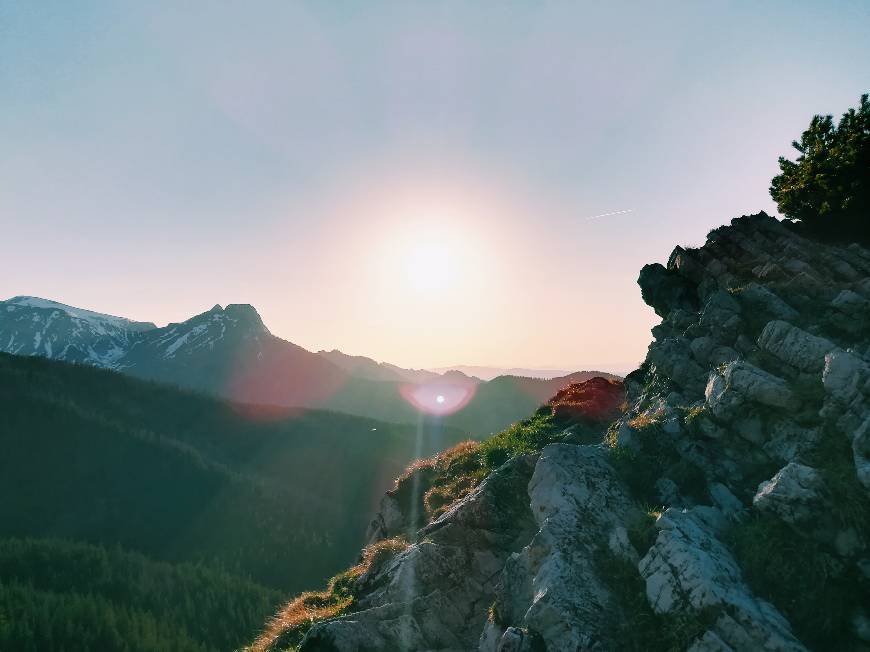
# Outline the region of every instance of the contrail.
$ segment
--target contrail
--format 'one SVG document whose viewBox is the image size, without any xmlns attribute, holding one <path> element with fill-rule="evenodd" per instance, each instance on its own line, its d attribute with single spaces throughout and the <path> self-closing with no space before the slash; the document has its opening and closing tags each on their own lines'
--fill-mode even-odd
<svg viewBox="0 0 870 652">
<path fill-rule="evenodd" d="M 629 213 L 633 212 L 632 208 L 631 209 L 623 210 L 612 212 L 591 216 L 584 218 L 587 220 L 591 220 L 609 216 L 612 216 Z"/>
</svg>

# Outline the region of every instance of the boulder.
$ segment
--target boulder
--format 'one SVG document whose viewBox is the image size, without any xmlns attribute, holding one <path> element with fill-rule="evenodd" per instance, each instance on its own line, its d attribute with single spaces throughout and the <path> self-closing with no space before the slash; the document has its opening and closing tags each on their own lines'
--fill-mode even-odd
<svg viewBox="0 0 870 652">
<path fill-rule="evenodd" d="M 642 267 L 638 280 L 644 301 L 653 308 L 660 317 L 664 317 L 674 309 L 694 305 L 697 300 L 691 284 L 676 272 L 667 269 L 660 264 L 655 263 Z"/>
<path fill-rule="evenodd" d="M 744 287 L 737 295 L 742 303 L 748 307 L 757 316 L 762 316 L 768 319 L 779 319 L 787 321 L 794 321 L 798 319 L 799 313 L 776 294 L 766 287 L 752 281 Z"/>
<path fill-rule="evenodd" d="M 706 403 L 711 415 L 718 419 L 729 419 L 739 415 L 744 407 L 754 404 L 775 408 L 786 408 L 793 404 L 793 394 L 785 380 L 767 372 L 745 361 L 733 361 L 715 372 L 711 373 L 705 390 Z"/>
<path fill-rule="evenodd" d="M 792 461 L 780 470 L 769 480 L 761 483 L 753 499 L 753 506 L 763 513 L 774 515 L 790 524 L 797 524 L 811 519 L 824 505 L 823 493 L 824 483 L 820 473 L 813 468 Z"/>
<path fill-rule="evenodd" d="M 652 607 L 657 613 L 695 616 L 703 610 L 719 614 L 709 634 L 705 633 L 694 649 L 775 650 L 802 651 L 806 649 L 792 634 L 788 621 L 770 604 L 754 595 L 744 581 L 736 560 L 718 538 L 718 532 L 723 525 L 724 518 L 718 510 L 698 507 L 687 511 L 667 509 L 656 522 L 659 532 L 655 542 L 638 566 L 645 580 L 647 596 Z M 714 647 L 720 643 L 725 647 Z"/>
<path fill-rule="evenodd" d="M 779 359 L 802 371 L 809 372 L 819 372 L 825 367 L 825 356 L 838 347 L 829 340 L 813 335 L 784 321 L 774 320 L 766 325 L 758 339 L 759 347 Z"/>
</svg>

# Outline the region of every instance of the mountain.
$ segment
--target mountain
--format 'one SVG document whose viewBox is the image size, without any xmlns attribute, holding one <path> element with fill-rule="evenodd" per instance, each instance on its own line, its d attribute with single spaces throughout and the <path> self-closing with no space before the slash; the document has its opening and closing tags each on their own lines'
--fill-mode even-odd
<svg viewBox="0 0 870 652">
<path fill-rule="evenodd" d="M 330 351 L 319 351 L 318 354 L 352 375 L 361 378 L 379 381 L 420 383 L 435 380 L 442 374 L 426 370 L 404 369 L 388 363 L 379 363 L 369 358 L 362 356 L 353 356 L 345 354 L 337 350 Z"/>
<path fill-rule="evenodd" d="M 870 250 L 856 244 L 842 246 L 805 239 L 793 228 L 761 213 L 713 230 L 700 249 L 675 248 L 667 263 L 644 266 L 639 277 L 642 298 L 661 317 L 643 365 L 620 382 L 600 378 L 574 384 L 526 419 L 480 443 L 468 442 L 410 466 L 383 498 L 358 563 L 319 590 L 291 599 L 248 649 L 252 652 L 331 650 L 508 650 L 745 651 L 868 650 L 870 635 Z"/>
<path fill-rule="evenodd" d="M 442 420 L 445 425 L 461 428 L 476 438 L 501 429 L 525 415 L 571 381 L 602 374 L 589 372 L 547 380 L 507 376 L 485 383 L 456 369 L 439 374 L 423 370 L 409 370 L 336 351 L 314 353 L 271 334 L 252 305 L 242 304 L 219 305 L 187 320 L 162 327 L 101 314 L 34 297 L 16 297 L 0 303 L 0 351 L 92 365 L 144 379 L 168 383 L 245 403 L 287 408 L 318 408 L 399 423 L 415 423 L 421 418 Z"/>
<path fill-rule="evenodd" d="M 72 307 L 56 302 L 34 297 L 19 296 L 0 303 L 0 351 L 21 355 L 33 355 L 108 368 L 114 368 L 141 334 L 157 328 L 150 322 L 139 322 Z"/>
<path fill-rule="evenodd" d="M 97 545 L 120 546 L 169 562 L 211 563 L 280 590 L 297 590 L 311 587 L 354 558 L 378 497 L 419 450 L 434 452 L 463 439 L 462 432 L 445 428 L 421 429 L 329 412 L 303 409 L 289 415 L 286 410 L 234 403 L 87 366 L 0 353 L 0 493 L 16 499 L 0 501 L 0 537 L 47 537 L 82 540 Z"/>
<path fill-rule="evenodd" d="M 457 365 L 446 367 L 434 368 L 429 370 L 437 374 L 441 374 L 452 371 L 457 371 L 469 376 L 473 376 L 485 381 L 488 381 L 500 376 L 512 376 L 542 379 L 548 380 L 553 378 L 567 376 L 572 372 L 566 370 L 548 369 L 537 369 L 516 367 L 508 368 L 468 365 Z"/>
<path fill-rule="evenodd" d="M 173 383 L 180 386 L 204 391 L 239 401 L 293 407 L 310 407 L 324 405 L 324 400 L 340 388 L 349 378 L 346 372 L 319 356 L 271 334 L 254 308 L 246 304 L 229 304 L 225 309 L 219 306 L 185 321 L 143 333 L 118 362 L 118 369 L 136 377 Z"/>
</svg>

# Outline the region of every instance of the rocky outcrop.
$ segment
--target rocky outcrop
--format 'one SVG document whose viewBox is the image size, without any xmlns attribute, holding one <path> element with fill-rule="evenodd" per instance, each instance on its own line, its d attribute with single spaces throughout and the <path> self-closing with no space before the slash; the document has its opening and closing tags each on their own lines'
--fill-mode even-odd
<svg viewBox="0 0 870 652">
<path fill-rule="evenodd" d="M 820 473 L 812 468 L 792 461 L 769 480 L 761 483 L 753 500 L 753 506 L 761 512 L 771 514 L 790 524 L 796 524 L 807 521 L 824 505 L 823 491 L 824 482 Z"/>
<path fill-rule="evenodd" d="M 665 511 L 655 524 L 660 533 L 647 555 L 640 561 L 639 569 L 645 580 L 647 597 L 656 613 L 699 613 L 705 610 L 716 614 L 711 628 L 692 644 L 692 649 L 797 651 L 806 649 L 793 637 L 788 621 L 770 604 L 757 598 L 744 581 L 738 563 L 718 536 L 726 524 L 720 510 L 698 506 L 686 512 L 671 508 Z"/>
<path fill-rule="evenodd" d="M 384 502 L 371 530 L 372 540 L 407 532 L 412 544 L 388 564 L 359 578 L 351 611 L 313 626 L 301 644 L 302 650 L 480 650 L 485 652 L 587 650 L 795 651 L 808 649 L 867 650 L 870 643 L 870 308 L 870 252 L 858 246 L 835 246 L 808 241 L 772 218 L 761 214 L 742 218 L 710 233 L 703 248 L 676 248 L 666 265 L 646 265 L 639 278 L 643 297 L 660 317 L 645 363 L 619 387 L 606 385 L 569 388 L 550 401 L 556 425 L 531 420 L 504 434 L 519 451 L 467 494 L 458 490 L 454 503 L 430 522 L 409 516 L 409 504 L 420 515 L 426 505 L 403 498 L 406 487 L 432 485 L 432 473 L 460 473 L 425 464 L 411 470 Z M 460 477 L 476 478 L 496 456 L 485 444 L 466 452 Z M 601 407 L 579 437 L 559 419 L 582 420 L 592 405 Z"/>
<path fill-rule="evenodd" d="M 511 626 L 505 627 L 491 619 L 481 639 L 480 651 L 493 652 L 509 648 L 519 632 L 535 632 L 548 650 L 578 650 L 613 646 L 613 638 L 605 628 L 608 621 L 606 615 L 614 599 L 608 586 L 608 578 L 602 576 L 596 565 L 596 555 L 603 549 L 636 563 L 637 553 L 629 542 L 625 525 L 636 509 L 601 447 L 552 444 L 544 448 L 528 487 L 531 509 L 539 530 L 525 548 L 509 558 L 503 572 L 496 605 L 499 620 Z"/>
<path fill-rule="evenodd" d="M 468 650 L 474 647 L 486 620 L 488 607 L 492 604 L 498 580 L 507 558 L 528 542 L 534 532 L 534 524 L 525 489 L 535 468 L 536 456 L 515 457 L 493 473 L 471 493 L 436 520 L 420 530 L 416 542 L 376 572 L 359 579 L 356 591 L 362 596 L 352 614 L 314 625 L 302 642 L 300 650 Z"/>
<path fill-rule="evenodd" d="M 856 245 L 839 247 L 808 241 L 770 217 L 762 214 L 734 220 L 731 225 L 712 231 L 705 246 L 696 250 L 676 249 L 665 269 L 640 275 L 644 295 L 662 317 L 643 369 L 626 380 L 633 406 L 622 422 L 653 412 L 673 433 L 680 452 L 700 468 L 708 482 L 710 501 L 720 514 L 710 519 L 706 506 L 679 512 L 673 503 L 659 520 L 660 535 L 641 564 L 651 602 L 658 611 L 686 605 L 696 611 L 715 605 L 722 614 L 692 649 L 798 649 L 808 641 L 820 646 L 803 617 L 809 617 L 814 598 L 799 594 L 812 586 L 794 586 L 796 597 L 774 605 L 758 597 L 745 575 L 755 576 L 756 588 L 773 596 L 784 593 L 790 580 L 778 578 L 753 557 L 753 546 L 769 546 L 769 557 L 794 567 L 820 565 L 824 582 L 841 583 L 849 605 L 818 605 L 815 610 L 848 610 L 847 614 L 828 613 L 848 630 L 834 647 L 847 650 L 864 643 L 862 606 L 870 597 L 859 569 L 867 556 L 870 477 L 868 434 L 870 430 L 870 330 L 866 303 L 870 297 L 870 252 Z M 745 506 L 723 522 L 713 487 L 725 486 Z M 807 639 L 798 644 L 785 617 L 790 613 Z M 701 391 L 696 364 L 707 379 Z M 683 299 L 675 302 L 673 287 L 680 287 Z"/>
</svg>

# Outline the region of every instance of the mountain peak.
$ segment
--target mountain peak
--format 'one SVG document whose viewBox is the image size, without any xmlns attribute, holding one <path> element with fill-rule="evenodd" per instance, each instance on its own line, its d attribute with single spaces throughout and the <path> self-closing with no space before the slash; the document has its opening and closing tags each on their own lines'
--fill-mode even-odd
<svg viewBox="0 0 870 652">
<path fill-rule="evenodd" d="M 257 310 L 250 304 L 228 304 L 224 310 L 224 314 L 231 318 L 239 321 L 251 327 L 266 333 L 270 333 L 269 332 Z"/>
</svg>

